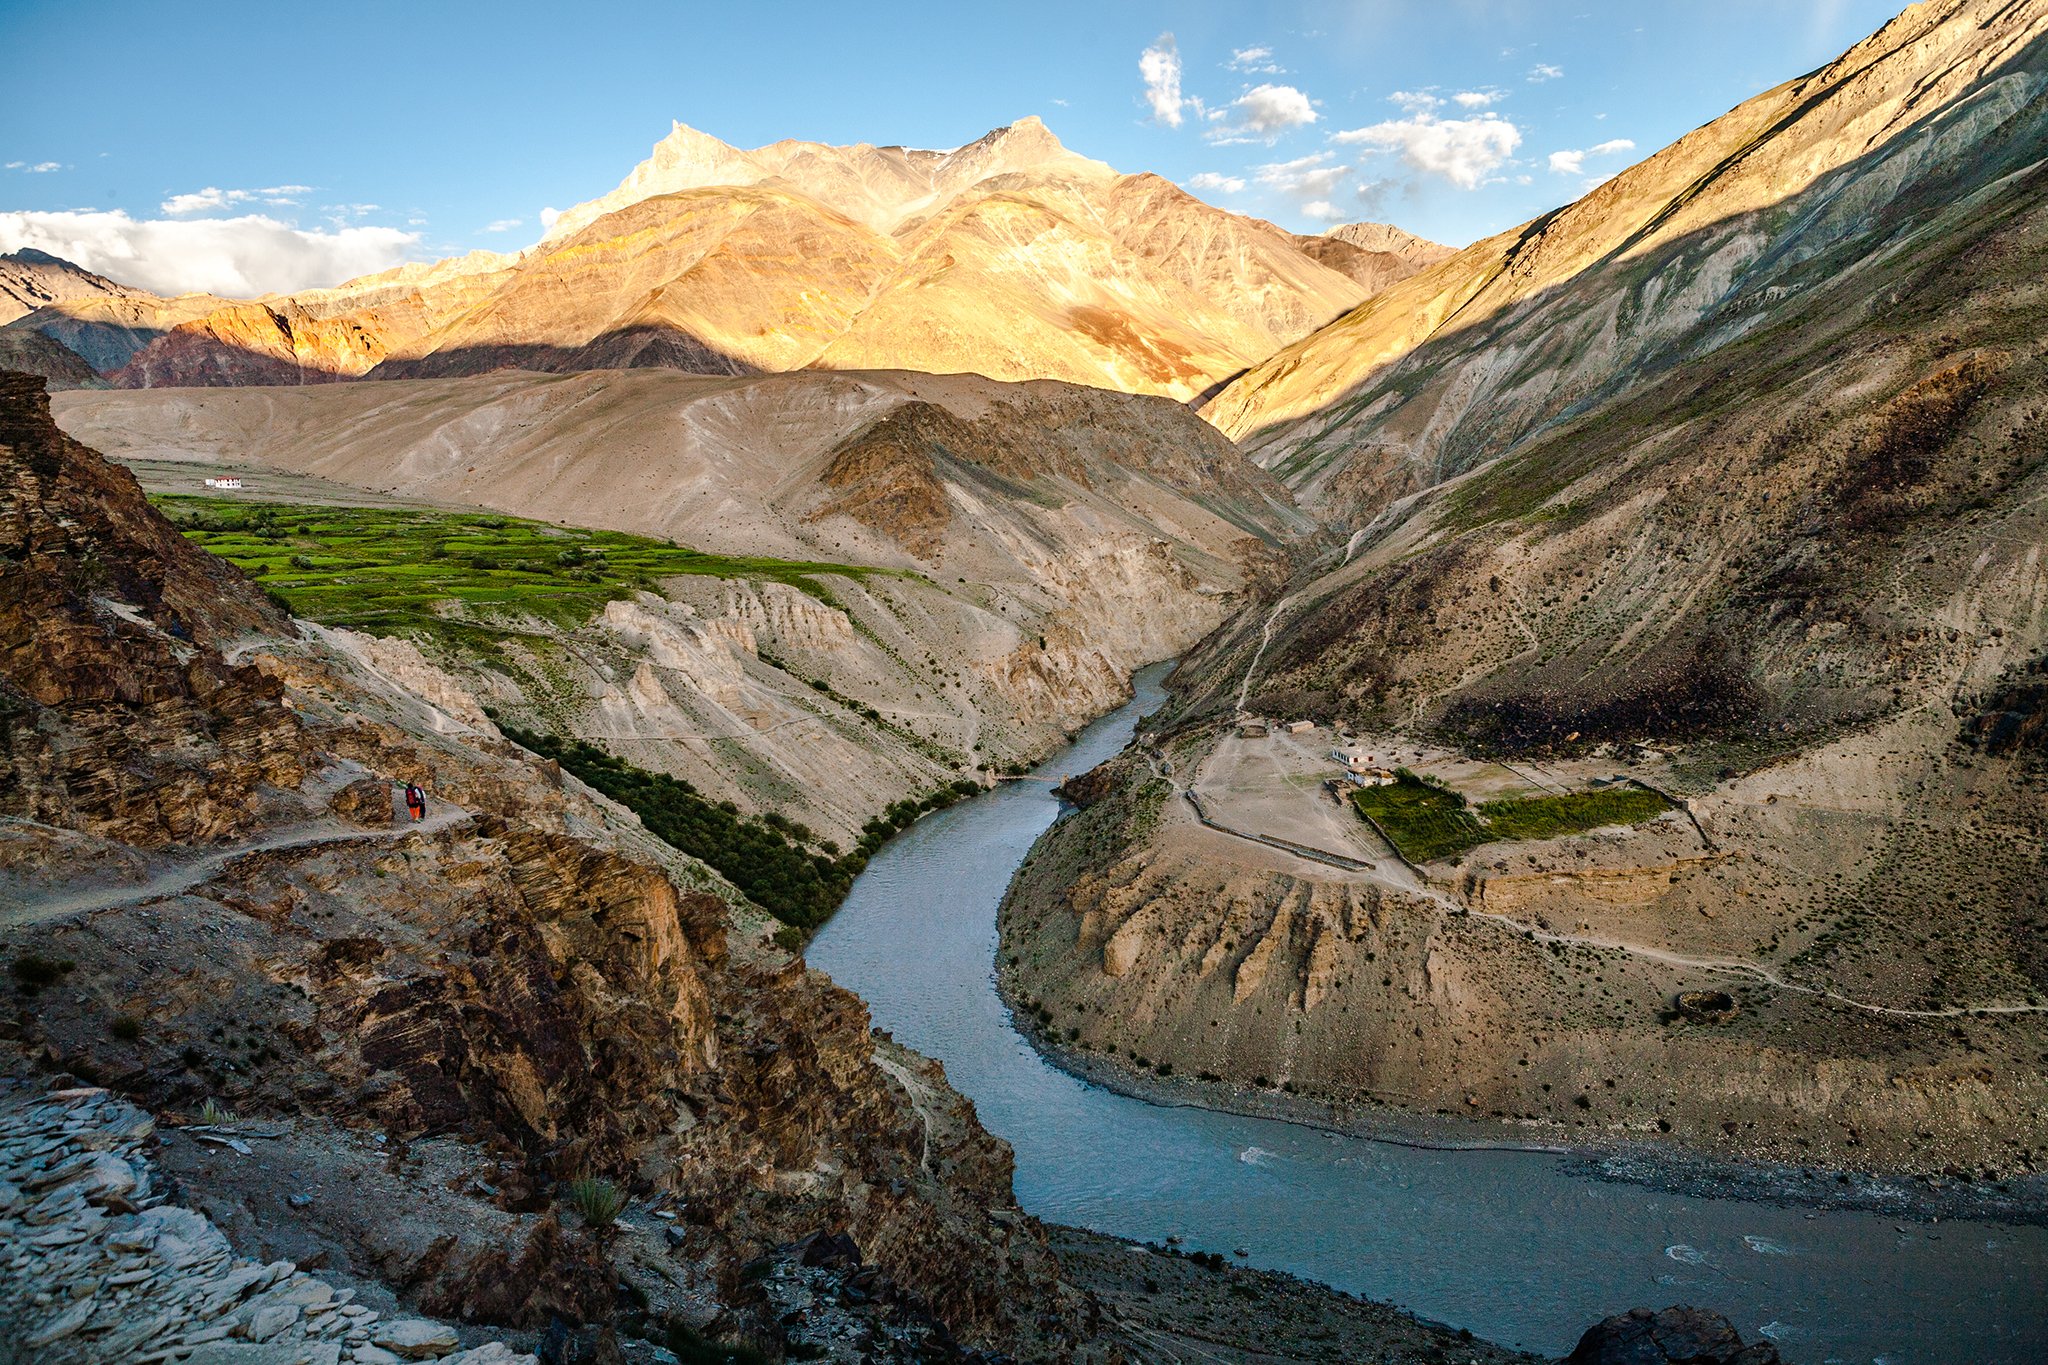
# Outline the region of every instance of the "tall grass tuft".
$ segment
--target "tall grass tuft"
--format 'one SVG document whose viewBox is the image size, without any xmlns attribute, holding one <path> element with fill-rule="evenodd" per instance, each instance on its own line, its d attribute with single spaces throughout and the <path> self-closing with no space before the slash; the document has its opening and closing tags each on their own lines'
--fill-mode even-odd
<svg viewBox="0 0 2048 1365">
<path fill-rule="evenodd" d="M 567 1182 L 564 1187 L 565 1199 L 579 1214 L 587 1227 L 604 1228 L 613 1224 L 628 1202 L 627 1193 L 609 1179 L 585 1177 Z"/>
</svg>

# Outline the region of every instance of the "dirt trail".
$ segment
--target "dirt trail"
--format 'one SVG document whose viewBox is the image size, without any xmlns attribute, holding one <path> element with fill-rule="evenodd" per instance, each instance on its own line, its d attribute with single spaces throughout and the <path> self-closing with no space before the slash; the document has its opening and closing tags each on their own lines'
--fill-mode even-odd
<svg viewBox="0 0 2048 1365">
<path fill-rule="evenodd" d="M 413 833 L 432 833 L 470 819 L 472 813 L 438 800 L 427 818 L 386 829 L 360 829 L 327 819 L 275 829 L 260 838 L 213 850 L 202 856 L 174 864 L 144 882 L 97 886 L 48 896 L 0 896 L 0 929 L 11 929 L 174 896 L 212 879 L 235 860 L 255 854 L 332 844 L 392 841 Z"/>
<path fill-rule="evenodd" d="M 876 1065 L 899 1084 L 903 1090 L 920 1119 L 923 1127 L 923 1145 L 919 1162 L 927 1174 L 931 1174 L 932 1117 L 931 1108 L 932 1098 L 928 1084 L 898 1062 L 884 1056 L 878 1051 L 874 1057 Z"/>
<path fill-rule="evenodd" d="M 1878 1005 L 1820 987 L 1807 986 L 1786 980 L 1757 963 L 1739 959 L 1694 958 L 1664 950 L 1609 940 L 1555 933 L 1497 913 L 1466 910 L 1470 918 L 1494 921 L 1540 942 L 1561 943 L 1623 953 L 1681 967 L 1737 975 L 1746 975 L 1778 989 L 1824 998 L 1867 1012 L 1898 1017 L 1938 1019 L 1977 1014 L 2019 1014 L 2048 1012 L 2048 1004 L 1991 1004 L 1922 1009 Z"/>
<path fill-rule="evenodd" d="M 1248 665 L 1237 696 L 1236 709 L 1241 712 L 1246 708 L 1248 696 L 1258 666 L 1269 645 L 1280 615 L 1292 605 L 1295 596 L 1290 595 L 1280 599 L 1269 613 L 1262 627 L 1262 635 L 1260 643 Z"/>
</svg>

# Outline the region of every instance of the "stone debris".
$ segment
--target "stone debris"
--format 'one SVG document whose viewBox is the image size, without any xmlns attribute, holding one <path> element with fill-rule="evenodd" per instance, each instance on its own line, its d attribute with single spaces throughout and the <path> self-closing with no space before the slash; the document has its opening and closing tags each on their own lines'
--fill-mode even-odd
<svg viewBox="0 0 2048 1365">
<path fill-rule="evenodd" d="M 145 1145 L 155 1129 L 151 1116 L 99 1089 L 74 1089 L 38 1094 L 18 1087 L 0 1099 L 0 1358 L 34 1360 L 40 1365 L 96 1365 L 114 1360 L 144 1365 L 389 1365 L 403 1361 L 435 1361 L 445 1365 L 535 1365 L 536 1358 L 495 1342 L 463 1350 L 454 1327 L 416 1318 L 387 1320 L 286 1260 L 264 1264 L 235 1256 L 225 1237 L 204 1215 L 173 1204 L 156 1187 Z"/>
</svg>

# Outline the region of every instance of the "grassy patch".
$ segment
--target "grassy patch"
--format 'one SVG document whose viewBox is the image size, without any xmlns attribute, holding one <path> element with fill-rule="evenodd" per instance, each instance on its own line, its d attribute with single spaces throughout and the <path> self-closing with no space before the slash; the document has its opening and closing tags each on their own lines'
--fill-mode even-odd
<svg viewBox="0 0 2048 1365">
<path fill-rule="evenodd" d="M 586 1227 L 605 1228 L 613 1224 L 629 1202 L 627 1194 L 610 1180 L 599 1178 L 581 1178 L 568 1182 L 564 1188 L 565 1199 L 578 1213 Z"/>
<path fill-rule="evenodd" d="M 832 595 L 816 580 L 827 575 L 853 579 L 901 572 L 829 563 L 708 554 L 646 537 L 478 513 L 254 503 L 195 495 L 159 495 L 152 500 L 189 539 L 245 570 L 299 617 L 381 635 L 446 635 L 455 630 L 495 634 L 488 623 L 530 618 L 573 629 L 589 621 L 605 604 L 673 577 L 695 575 L 783 582 L 831 605 Z"/>
<path fill-rule="evenodd" d="M 1655 818 L 1671 808 L 1669 801 L 1655 792 L 1633 787 L 1613 787 L 1601 790 L 1572 793 L 1567 795 L 1485 802 L 1478 807 L 1489 839 L 1538 839 L 1555 837 L 1610 825 L 1632 825 Z"/>
<path fill-rule="evenodd" d="M 1448 858 L 1485 842 L 1548 839 L 1609 825 L 1633 825 L 1653 818 L 1671 808 L 1660 794 L 1636 788 L 1619 787 L 1554 796 L 1497 800 L 1470 809 L 1461 794 L 1403 769 L 1394 784 L 1357 790 L 1352 796 L 1356 809 L 1373 820 L 1409 861 L 1419 863 Z"/>
<path fill-rule="evenodd" d="M 1482 828 L 1460 795 L 1403 770 L 1392 785 L 1361 788 L 1353 793 L 1355 808 L 1375 822 L 1408 861 L 1419 863 L 1447 857 L 1486 840 Z"/>
</svg>

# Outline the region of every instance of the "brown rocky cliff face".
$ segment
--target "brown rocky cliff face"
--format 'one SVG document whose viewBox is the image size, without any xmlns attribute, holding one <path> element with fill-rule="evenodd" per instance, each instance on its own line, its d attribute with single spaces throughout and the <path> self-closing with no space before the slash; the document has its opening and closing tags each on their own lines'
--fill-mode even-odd
<svg viewBox="0 0 2048 1365">
<path fill-rule="evenodd" d="M 8 563 L 0 582 L 0 705 L 4 705 L 5 782 L 0 782 L 0 812 L 82 828 L 137 844 L 211 841 L 247 825 L 259 785 L 296 786 L 303 776 L 297 731 L 278 686 L 253 669 L 228 665 L 208 646 L 252 627 L 282 628 L 284 622 L 237 570 L 193 548 L 149 509 L 131 475 L 99 461 L 55 430 L 39 378 L 0 373 L 0 554 Z"/>
<path fill-rule="evenodd" d="M 871 1262 L 965 1337 L 1007 1344 L 1057 1305 L 1056 1268 L 1034 1223 L 989 1215 L 1013 1207 L 1009 1157 L 929 1064 L 898 1058 L 882 1069 L 860 1001 L 751 937 L 728 943 L 723 902 L 677 889 L 644 832 L 503 742 L 407 730 L 410 715 L 318 637 L 299 638 L 243 578 L 190 546 L 144 503 L 131 478 L 55 432 L 32 383 L 0 387 L 0 545 L 11 562 L 0 595 L 0 695 L 7 699 L 5 812 L 43 822 L 0 829 L 0 869 L 71 872 L 52 893 L 0 902 L 5 953 L 75 962 L 62 992 L 16 999 L 0 1030 L 51 1066 L 105 1078 L 156 1109 L 193 1111 L 208 1098 L 349 1144 L 366 1124 L 392 1139 L 396 1172 L 408 1143 L 456 1143 L 476 1153 L 496 1194 L 428 1201 L 367 1220 L 354 1208 L 310 1208 L 355 1266 L 424 1306 L 516 1322 L 602 1312 L 613 1293 L 598 1238 L 564 1233 L 551 1212 L 560 1180 L 594 1174 L 688 1201 L 679 1254 L 697 1274 L 740 1293 L 738 1268 L 768 1248 L 821 1230 L 851 1234 Z M 380 828 L 376 789 L 414 777 L 428 781 L 440 823 Z M 95 894 L 92 878 L 154 864 L 173 880 Z M 241 836 L 205 863 L 165 860 L 196 841 Z M 228 665 L 218 647 L 232 639 L 263 667 Z M 115 1013 L 146 1021 L 138 1035 L 107 1026 Z M 353 820 L 329 818 L 330 790 Z"/>
</svg>

